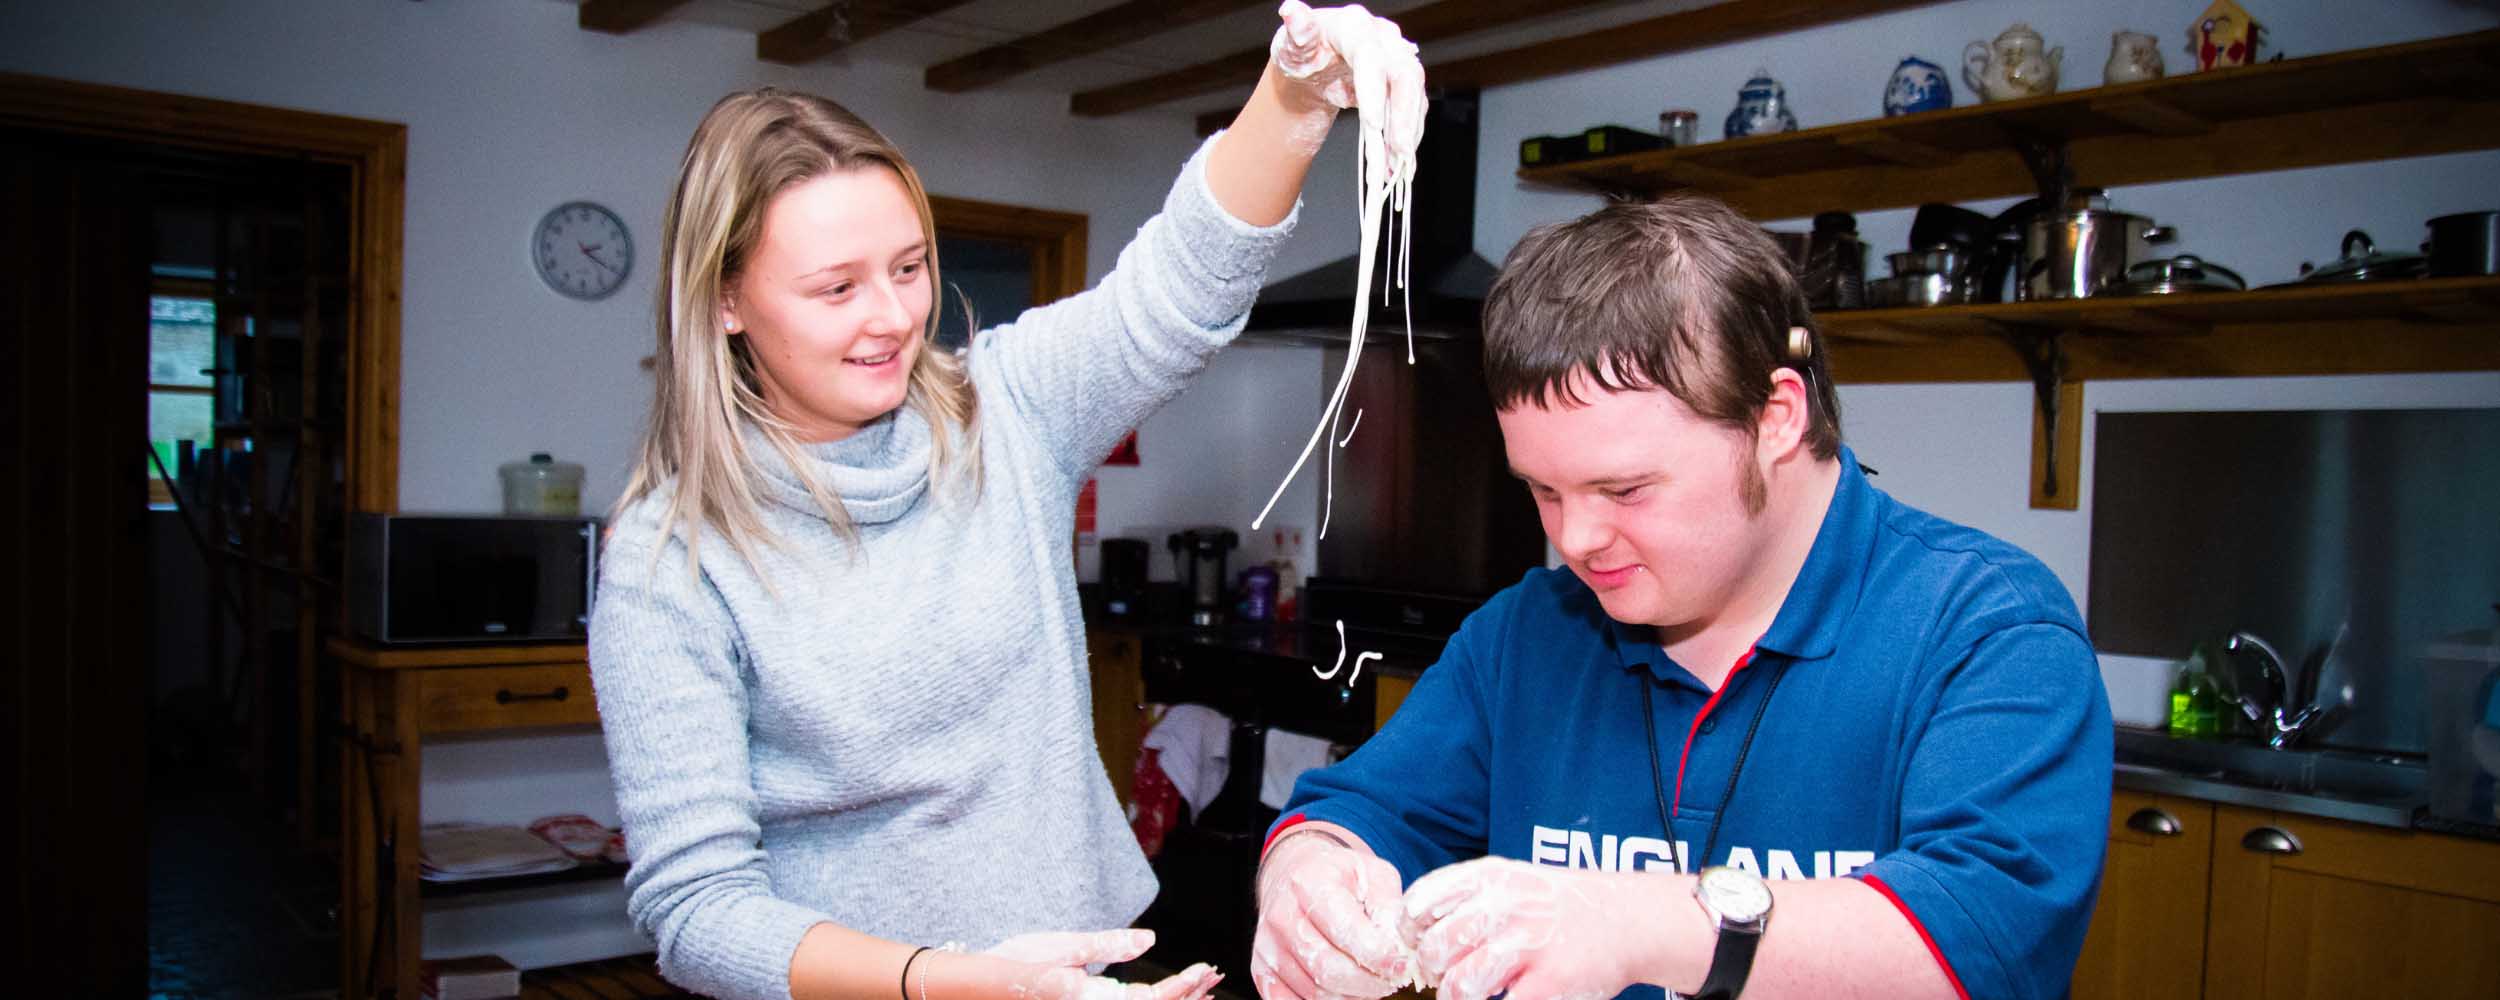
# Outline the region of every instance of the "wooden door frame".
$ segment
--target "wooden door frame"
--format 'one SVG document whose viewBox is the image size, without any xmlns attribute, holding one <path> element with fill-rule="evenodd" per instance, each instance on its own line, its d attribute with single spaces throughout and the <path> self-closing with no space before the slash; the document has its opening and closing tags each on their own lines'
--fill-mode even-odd
<svg viewBox="0 0 2500 1000">
<path fill-rule="evenodd" d="M 346 482 L 348 508 L 355 511 L 396 511 L 402 259 L 407 125 L 6 72 L 0 72 L 0 123 L 218 152 L 302 158 L 349 167 L 352 178 L 351 285 L 356 295 L 348 338 Z"/>
<path fill-rule="evenodd" d="M 936 227 L 941 234 L 1019 243 L 1032 252 L 1034 261 L 1030 301 L 1037 306 L 1071 295 L 1086 287 L 1088 216 L 1081 214 L 943 196 L 929 196 Z M 945 262 L 940 258 L 941 277 Z"/>
</svg>

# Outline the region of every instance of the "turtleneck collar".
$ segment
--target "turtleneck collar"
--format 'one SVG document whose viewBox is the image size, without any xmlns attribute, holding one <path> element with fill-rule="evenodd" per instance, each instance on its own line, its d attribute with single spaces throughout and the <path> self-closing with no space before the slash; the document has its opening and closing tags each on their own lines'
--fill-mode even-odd
<svg viewBox="0 0 2500 1000">
<path fill-rule="evenodd" d="M 928 489 L 933 448 L 931 429 L 925 417 L 910 406 L 900 407 L 839 441 L 799 444 L 798 455 L 808 472 L 840 500 L 853 523 L 862 527 L 890 522 L 910 510 Z M 755 425 L 742 427 L 748 448 L 763 473 L 767 499 L 805 515 L 822 518 L 823 514 L 804 484 Z"/>
</svg>

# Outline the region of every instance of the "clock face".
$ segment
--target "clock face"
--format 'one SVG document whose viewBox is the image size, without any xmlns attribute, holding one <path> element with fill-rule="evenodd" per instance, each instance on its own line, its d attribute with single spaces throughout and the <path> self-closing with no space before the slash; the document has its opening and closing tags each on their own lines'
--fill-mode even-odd
<svg viewBox="0 0 2500 1000">
<path fill-rule="evenodd" d="M 563 204 L 547 213 L 537 227 L 531 246 L 532 259 L 541 278 L 555 291 L 578 300 L 603 299 L 621 287 L 632 268 L 633 248 L 629 231 L 615 213 L 596 203 L 579 201 Z"/>
</svg>

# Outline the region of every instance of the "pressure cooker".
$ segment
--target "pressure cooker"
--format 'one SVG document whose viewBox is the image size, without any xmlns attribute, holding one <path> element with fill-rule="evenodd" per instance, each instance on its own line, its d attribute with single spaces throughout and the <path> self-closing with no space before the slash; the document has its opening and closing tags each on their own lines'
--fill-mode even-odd
<svg viewBox="0 0 2500 1000">
<path fill-rule="evenodd" d="M 2018 300 L 2083 298 L 2108 293 L 2124 282 L 2130 266 L 2154 258 L 2153 247 L 2173 239 L 2176 231 L 2142 216 L 2108 209 L 2106 198 L 2096 189 L 2076 189 L 2064 211 L 2052 214 L 2035 212 L 2024 228 L 2023 278 L 2016 286 Z"/>
</svg>

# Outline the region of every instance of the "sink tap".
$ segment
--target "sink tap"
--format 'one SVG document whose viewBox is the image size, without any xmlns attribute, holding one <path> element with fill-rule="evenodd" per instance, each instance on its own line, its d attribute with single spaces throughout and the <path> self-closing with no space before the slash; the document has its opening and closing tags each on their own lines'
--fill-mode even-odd
<svg viewBox="0 0 2500 1000">
<path fill-rule="evenodd" d="M 2235 699 L 2247 718 L 2270 730 L 2266 737 L 2267 746 L 2277 749 L 2291 749 L 2321 715 L 2321 708 L 2304 695 L 2297 706 L 2288 704 L 2290 695 L 2282 658 L 2270 644 L 2252 633 L 2242 630 L 2231 633 L 2224 642 L 2225 652 L 2236 655 L 2255 654 L 2264 686 L 2263 698 L 2242 689 Z"/>
</svg>

